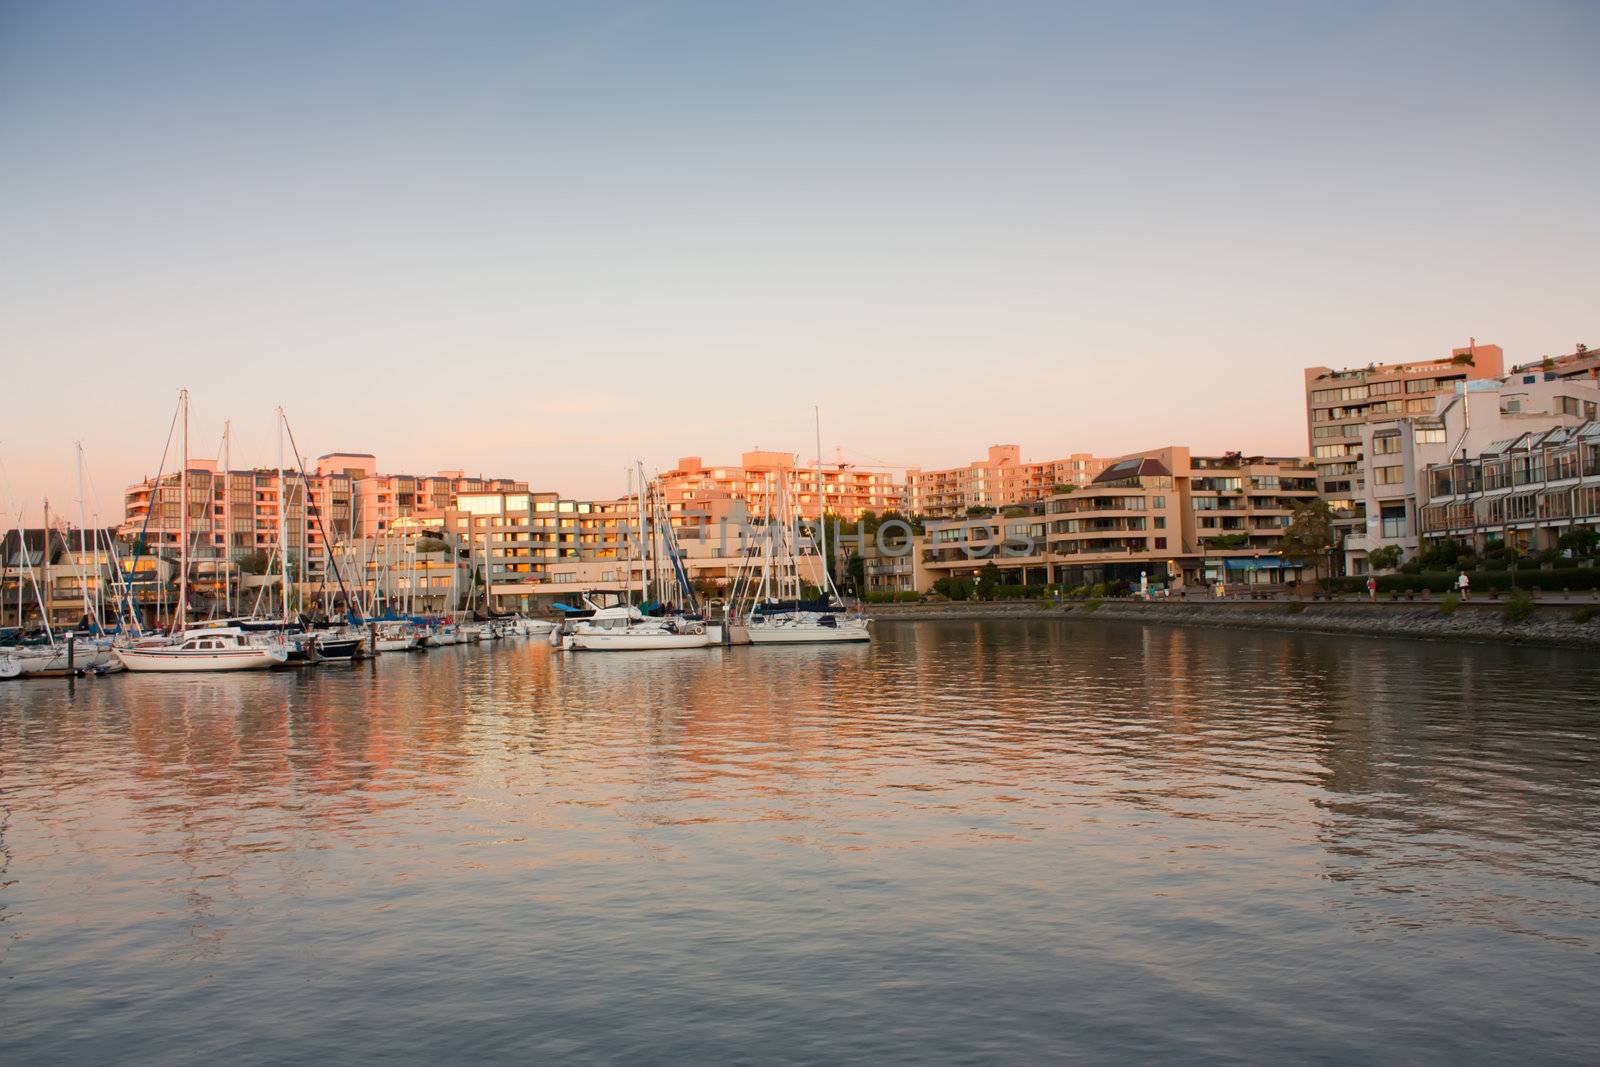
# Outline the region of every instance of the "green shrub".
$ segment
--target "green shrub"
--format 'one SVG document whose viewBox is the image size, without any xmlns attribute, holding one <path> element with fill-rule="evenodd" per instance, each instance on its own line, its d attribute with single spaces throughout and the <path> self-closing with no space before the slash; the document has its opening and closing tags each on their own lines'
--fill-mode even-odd
<svg viewBox="0 0 1600 1067">
<path fill-rule="evenodd" d="M 1305 612 L 1307 605 L 1303 602 L 1293 602 L 1286 607 L 1289 614 L 1299 614 Z"/>
<path fill-rule="evenodd" d="M 1600 568 L 1569 567 L 1547 570 L 1521 565 L 1516 571 L 1475 569 L 1467 571 L 1471 590 L 1476 593 L 1506 592 L 1518 587 L 1548 591 L 1586 591 L 1600 589 Z M 1378 591 L 1384 595 L 1428 592 L 1442 594 L 1454 591 L 1459 571 L 1427 571 L 1420 573 L 1402 573 L 1377 576 Z M 1365 594 L 1365 575 L 1336 578 L 1327 586 L 1331 591 L 1352 594 Z"/>
<path fill-rule="evenodd" d="M 964 601 L 972 598 L 975 591 L 975 586 L 971 579 L 952 577 L 945 577 L 934 581 L 934 591 L 951 600 Z"/>
<path fill-rule="evenodd" d="M 1441 603 L 1439 609 L 1441 615 L 1448 617 L 1454 614 L 1459 608 L 1461 604 L 1461 599 L 1457 593 L 1453 592 L 1447 594 Z"/>
<path fill-rule="evenodd" d="M 1102 600 L 1098 598 L 1092 598 L 1085 601 L 1083 605 L 1083 610 L 1087 612 L 1093 612 L 1101 605 Z"/>
<path fill-rule="evenodd" d="M 922 597 L 921 593 L 910 591 L 892 592 L 885 591 L 881 592 L 868 592 L 862 598 L 864 603 L 871 604 L 904 603 L 912 603 L 920 601 Z"/>
<path fill-rule="evenodd" d="M 1519 589 L 1508 599 L 1503 610 L 1503 616 L 1507 621 L 1515 623 L 1525 621 L 1534 613 L 1535 603 L 1532 597 L 1525 591 Z"/>
<path fill-rule="evenodd" d="M 1600 616 L 1600 607 L 1589 606 L 1578 609 L 1573 615 L 1573 621 L 1579 625 L 1583 625 L 1588 623 Z"/>
</svg>

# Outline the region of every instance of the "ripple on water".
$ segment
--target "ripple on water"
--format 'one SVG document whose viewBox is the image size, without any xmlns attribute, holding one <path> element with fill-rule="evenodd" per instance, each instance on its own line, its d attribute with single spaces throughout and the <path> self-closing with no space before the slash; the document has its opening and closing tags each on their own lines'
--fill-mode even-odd
<svg viewBox="0 0 1600 1067">
<path fill-rule="evenodd" d="M 1583 1061 L 1600 1039 L 1600 847 L 1600 668 L 1581 653 L 1064 622 L 885 624 L 870 648 L 733 649 L 648 656 L 560 656 L 541 643 L 446 649 L 357 667 L 196 680 L 153 676 L 0 686 L 0 1058 L 12 1063 L 532 1059 L 772 1060 L 1345 1059 Z"/>
</svg>

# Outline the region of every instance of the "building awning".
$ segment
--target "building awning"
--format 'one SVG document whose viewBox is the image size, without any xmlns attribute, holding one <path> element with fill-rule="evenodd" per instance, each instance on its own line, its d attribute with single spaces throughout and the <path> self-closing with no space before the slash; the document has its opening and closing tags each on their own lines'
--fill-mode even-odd
<svg viewBox="0 0 1600 1067">
<path fill-rule="evenodd" d="M 1281 559 L 1274 557 L 1261 559 L 1229 558 L 1225 559 L 1225 565 L 1228 570 L 1250 571 L 1255 570 L 1281 569 L 1284 565 Z"/>
</svg>

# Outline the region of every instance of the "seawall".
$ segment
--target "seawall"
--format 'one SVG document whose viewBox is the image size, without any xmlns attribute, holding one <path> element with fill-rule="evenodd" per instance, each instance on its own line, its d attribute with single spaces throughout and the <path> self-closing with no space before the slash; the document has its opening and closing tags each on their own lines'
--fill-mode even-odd
<svg viewBox="0 0 1600 1067">
<path fill-rule="evenodd" d="M 916 621 L 967 619 L 1054 619 L 1279 630 L 1367 636 L 1465 640 L 1600 649 L 1600 602 L 1587 598 L 1581 602 L 1539 605 L 1529 617 L 1516 623 L 1504 618 L 1504 602 L 1463 603 L 1451 616 L 1441 613 L 1438 603 L 1376 603 L 1305 601 L 1168 601 L 1104 600 L 1096 608 L 1080 601 L 1062 606 L 1035 601 L 959 602 L 871 605 L 868 610 L 874 619 Z M 1580 623 L 1582 614 L 1593 616 Z"/>
</svg>

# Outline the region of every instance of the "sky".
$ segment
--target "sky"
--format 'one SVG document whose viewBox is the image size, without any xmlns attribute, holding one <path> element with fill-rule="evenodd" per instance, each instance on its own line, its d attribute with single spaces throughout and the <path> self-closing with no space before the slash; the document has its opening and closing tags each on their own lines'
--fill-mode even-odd
<svg viewBox="0 0 1600 1067">
<path fill-rule="evenodd" d="M 1018 443 L 1029 459 L 1185 445 L 1196 451 L 1305 452 L 1302 367 L 1438 357 L 1475 336 L 1520 361 L 1600 343 L 1600 92 L 1594 75 L 1600 5 L 1590 2 L 1502 4 L 1070 3 L 276 3 L 0 0 L 0 488 L 10 509 L 75 505 L 73 442 L 83 442 L 94 513 L 118 517 L 121 486 L 158 468 L 179 387 L 192 391 L 191 454 L 213 456 L 229 419 L 236 466 L 275 462 L 274 407 L 283 405 L 303 452 L 369 451 L 392 473 L 464 468 L 578 496 L 618 496 L 633 459 L 664 470 L 685 454 L 727 464 L 752 447 L 813 453 L 813 406 L 821 407 L 823 453 L 868 465 L 941 467 L 969 463 L 993 443 Z"/>
</svg>

